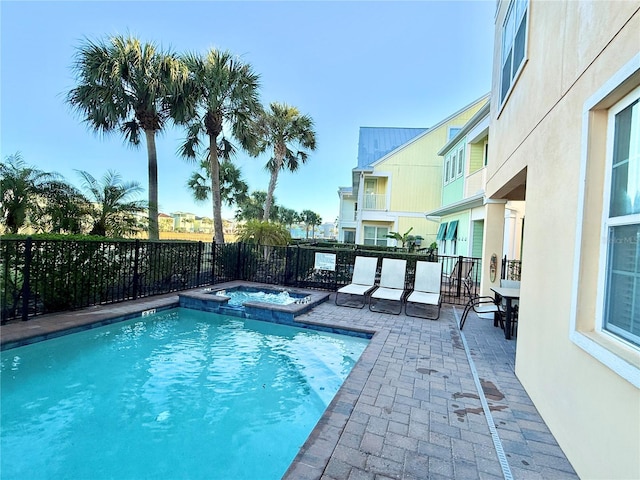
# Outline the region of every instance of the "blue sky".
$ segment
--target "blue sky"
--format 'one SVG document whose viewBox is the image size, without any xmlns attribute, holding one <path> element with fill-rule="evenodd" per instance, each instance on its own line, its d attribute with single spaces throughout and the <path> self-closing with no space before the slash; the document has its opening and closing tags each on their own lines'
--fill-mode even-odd
<svg viewBox="0 0 640 480">
<path fill-rule="evenodd" d="M 0 151 L 2 158 L 19 151 L 26 163 L 47 171 L 57 171 L 78 187 L 80 182 L 75 170 L 84 170 L 99 178 L 109 169 L 117 170 L 126 180 L 135 180 L 147 189 L 146 145 L 132 150 L 119 135 L 101 137 L 92 132 L 64 102 L 65 95 L 75 85 L 71 66 L 75 51 L 85 37 L 93 40 L 129 33 L 175 51 L 205 52 L 212 47 L 232 51 L 261 75 L 261 98 L 265 105 L 273 101 L 286 102 L 314 118 L 318 147 L 296 174 L 281 172 L 276 192 L 276 203 L 299 211 L 310 209 L 320 214 L 325 222 L 333 222 L 338 214 L 338 187 L 351 185 L 351 169 L 357 165 L 358 127 L 428 127 L 490 91 L 495 1 L 345 2 L 224 2 L 112 1 L 38 2 L 0 1 L 0 102 Z M 212 217 L 210 203 L 195 203 L 185 185 L 195 167 L 176 154 L 185 131 L 171 126 L 157 139 L 160 211 L 168 213 L 180 210 Z M 251 190 L 267 190 L 269 176 L 263 168 L 269 156 L 253 158 L 241 154 L 235 158 Z M 232 217 L 232 210 L 224 209 L 225 217 Z"/>
</svg>

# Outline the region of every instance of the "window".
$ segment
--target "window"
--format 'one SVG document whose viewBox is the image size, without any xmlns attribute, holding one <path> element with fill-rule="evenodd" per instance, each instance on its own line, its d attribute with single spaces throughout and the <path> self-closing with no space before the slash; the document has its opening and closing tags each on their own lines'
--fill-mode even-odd
<svg viewBox="0 0 640 480">
<path fill-rule="evenodd" d="M 438 230 L 436 238 L 438 241 L 442 240 L 446 237 L 445 236 L 447 228 L 447 223 L 441 223 Z"/>
<path fill-rule="evenodd" d="M 607 184 L 609 191 L 605 201 L 603 225 L 603 237 L 607 240 L 604 249 L 605 260 L 604 277 L 604 293 L 602 319 L 602 329 L 640 347 L 640 87 L 609 110 L 607 149 Z"/>
<path fill-rule="evenodd" d="M 528 25 L 528 0 L 512 0 L 508 8 L 507 14 L 503 25 L 502 36 L 502 52 L 501 61 L 502 67 L 501 74 L 500 103 L 503 103 L 523 65 L 525 57 L 527 31 Z"/>
<path fill-rule="evenodd" d="M 450 169 L 450 180 L 454 180 L 455 179 L 456 163 L 456 156 L 455 151 L 451 158 Z"/>
<path fill-rule="evenodd" d="M 444 182 L 445 184 L 448 183 L 449 179 L 449 172 L 451 159 L 451 155 L 447 155 L 445 159 L 444 178 Z"/>
<path fill-rule="evenodd" d="M 460 127 L 449 127 L 448 137 L 448 141 L 452 139 L 460 132 L 462 128 Z"/>
<path fill-rule="evenodd" d="M 387 241 L 388 227 L 382 227 L 364 226 L 364 245 L 368 245 L 387 246 Z"/>
<path fill-rule="evenodd" d="M 457 176 L 461 176 L 463 172 L 464 158 L 464 148 L 461 148 L 458 152 L 458 165 Z"/>
<path fill-rule="evenodd" d="M 640 52 L 607 79 L 584 103 L 582 113 L 583 122 L 576 237 L 575 241 L 574 274 L 570 319 L 570 338 L 573 343 L 636 387 L 640 387 L 640 194 Z"/>
<path fill-rule="evenodd" d="M 449 223 L 447 230 L 446 239 L 447 240 L 451 240 L 455 241 L 457 238 L 457 230 L 458 222 L 457 220 L 449 222 Z"/>
<path fill-rule="evenodd" d="M 353 230 L 345 230 L 344 233 L 344 243 L 355 244 L 355 231 Z"/>
</svg>

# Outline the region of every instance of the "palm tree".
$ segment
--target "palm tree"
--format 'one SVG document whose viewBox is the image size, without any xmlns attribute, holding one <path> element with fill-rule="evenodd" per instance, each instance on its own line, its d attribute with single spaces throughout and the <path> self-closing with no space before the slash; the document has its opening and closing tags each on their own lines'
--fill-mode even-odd
<svg viewBox="0 0 640 480">
<path fill-rule="evenodd" d="M 242 242 L 256 244 L 266 246 L 283 246 L 290 243 L 291 237 L 288 231 L 283 225 L 257 220 L 251 220 L 239 227 L 238 233 L 239 235 L 238 240 Z"/>
<path fill-rule="evenodd" d="M 308 157 L 308 152 L 304 149 L 312 151 L 316 149 L 316 137 L 311 116 L 301 115 L 297 108 L 284 104 L 272 102 L 269 111 L 265 111 L 258 121 L 258 130 L 261 136 L 259 150 L 263 151 L 270 147 L 273 151 L 273 155 L 266 165 L 271 174 L 265 204 L 265 218 L 269 218 L 279 172 L 285 168 L 294 173 L 298 168 L 300 163 L 305 163 Z"/>
<path fill-rule="evenodd" d="M 74 186 L 62 180 L 49 183 L 42 193 L 42 202 L 37 209 L 37 213 L 32 220 L 34 228 L 38 231 L 55 233 L 82 234 L 92 207 L 90 203 L 84 195 Z"/>
<path fill-rule="evenodd" d="M 194 160 L 203 146 L 202 136 L 208 136 L 208 143 L 205 147 L 209 164 L 214 225 L 214 241 L 219 244 L 224 243 L 221 207 L 220 165 L 219 157 L 228 158 L 233 151 L 231 144 L 223 132 L 223 126 L 228 125 L 230 129 L 230 135 L 240 143 L 241 147 L 250 153 L 255 154 L 256 137 L 251 128 L 255 116 L 261 109 L 258 95 L 259 77 L 248 64 L 243 63 L 233 57 L 231 53 L 212 49 L 203 57 L 196 54 L 189 54 L 182 58 L 189 70 L 189 79 L 181 93 L 174 98 L 172 113 L 175 122 L 187 125 L 187 137 L 180 150 L 181 156 Z"/>
<path fill-rule="evenodd" d="M 140 229 L 137 215 L 145 211 L 144 202 L 130 198 L 143 190 L 138 182 L 124 182 L 117 172 L 109 170 L 105 173 L 100 182 L 86 171 L 78 171 L 83 183 L 83 187 L 93 203 L 91 214 L 93 223 L 90 234 L 102 236 L 119 237 L 136 234 Z"/>
<path fill-rule="evenodd" d="M 153 43 L 142 43 L 135 37 L 114 36 L 105 41 L 94 42 L 86 40 L 77 52 L 73 69 L 76 74 L 78 85 L 68 93 L 67 100 L 84 118 L 91 128 L 102 134 L 118 131 L 124 135 L 125 140 L 137 147 L 140 143 L 141 132 L 145 134 L 148 156 L 148 200 L 149 238 L 156 241 L 159 237 L 158 228 L 158 198 L 156 133 L 162 130 L 169 115 L 168 101 L 186 79 L 187 69 L 174 54 L 161 52 Z"/>
<path fill-rule="evenodd" d="M 278 219 L 281 223 L 285 225 L 290 229 L 293 224 L 300 221 L 300 214 L 294 210 L 287 208 L 283 207 L 278 209 Z"/>
<path fill-rule="evenodd" d="M 305 223 L 306 227 L 306 237 L 308 240 L 309 226 L 314 227 L 321 224 L 322 220 L 321 216 L 314 212 L 310 210 L 303 210 L 300 215 L 301 221 Z M 315 228 L 313 228 L 312 231 L 313 238 L 315 238 Z"/>
<path fill-rule="evenodd" d="M 241 170 L 229 160 L 225 159 L 220 164 L 220 191 L 221 201 L 231 207 L 235 204 L 239 204 L 247 198 L 248 185 L 242 178 Z M 209 172 L 210 164 L 208 160 L 203 160 L 200 165 L 200 170 L 193 172 L 187 184 L 192 193 L 195 200 L 200 202 L 208 200 L 211 192 L 211 176 Z"/>
<path fill-rule="evenodd" d="M 5 225 L 9 232 L 15 234 L 24 226 L 29 215 L 34 213 L 38 207 L 38 201 L 46 190 L 60 175 L 54 173 L 44 172 L 26 164 L 19 153 L 5 157 L 5 162 L 0 164 L 0 214 Z"/>
<path fill-rule="evenodd" d="M 267 193 L 264 191 L 255 191 L 237 202 L 238 208 L 235 216 L 237 220 L 251 220 L 266 221 L 264 214 L 264 207 Z M 271 211 L 269 220 L 277 221 L 279 207 L 275 206 Z"/>
</svg>

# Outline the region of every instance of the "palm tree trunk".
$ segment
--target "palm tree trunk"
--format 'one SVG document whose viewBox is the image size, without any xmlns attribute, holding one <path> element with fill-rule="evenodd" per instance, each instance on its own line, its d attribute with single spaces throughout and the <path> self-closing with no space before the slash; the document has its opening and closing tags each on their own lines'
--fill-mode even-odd
<svg viewBox="0 0 640 480">
<path fill-rule="evenodd" d="M 159 240 L 158 217 L 158 192 L 157 159 L 157 153 L 155 141 L 155 131 L 151 130 L 145 130 L 145 134 L 147 143 L 148 159 L 148 218 L 149 240 Z"/>
<path fill-rule="evenodd" d="M 264 214 L 263 221 L 269 221 L 270 216 L 270 212 L 273 202 L 273 197 L 277 182 L 278 174 L 282 166 L 283 160 L 282 158 L 276 158 L 275 168 L 271 171 L 271 175 L 266 198 L 264 208 Z"/>
<path fill-rule="evenodd" d="M 220 176 L 220 169 L 216 139 L 213 135 L 209 135 L 209 152 L 211 183 L 212 199 L 214 228 L 214 242 L 217 244 L 224 244 L 224 236 L 222 220 L 221 207 Z"/>
</svg>

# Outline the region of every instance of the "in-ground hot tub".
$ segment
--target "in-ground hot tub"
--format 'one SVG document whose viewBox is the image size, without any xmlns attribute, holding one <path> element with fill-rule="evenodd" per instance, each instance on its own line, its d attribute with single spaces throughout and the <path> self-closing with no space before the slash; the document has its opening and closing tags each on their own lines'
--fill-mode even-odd
<svg viewBox="0 0 640 480">
<path fill-rule="evenodd" d="M 248 282 L 230 282 L 201 290 L 179 293 L 179 305 L 182 307 L 240 317 L 293 325 L 294 317 L 308 311 L 329 298 L 329 293 L 295 288 L 288 288 Z M 243 300 L 239 305 L 233 297 L 234 292 L 240 293 L 248 300 Z"/>
</svg>

